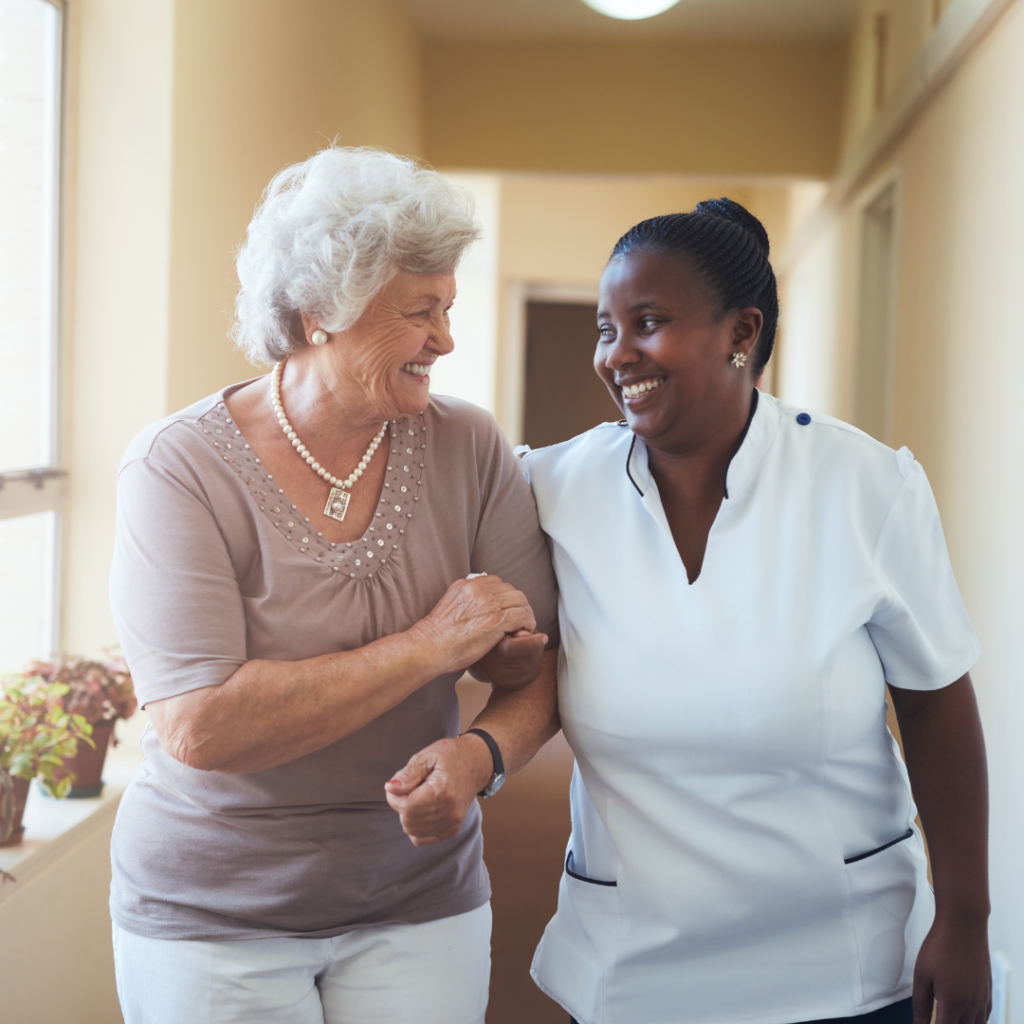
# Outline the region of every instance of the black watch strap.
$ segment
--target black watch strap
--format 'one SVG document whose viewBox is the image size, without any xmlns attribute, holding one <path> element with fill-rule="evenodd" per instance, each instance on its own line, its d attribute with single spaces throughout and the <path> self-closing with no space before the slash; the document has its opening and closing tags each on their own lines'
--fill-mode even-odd
<svg viewBox="0 0 1024 1024">
<path fill-rule="evenodd" d="M 499 779 L 504 780 L 505 771 L 502 756 L 498 745 L 492 736 L 484 730 L 479 728 L 470 728 L 466 733 L 472 733 L 484 740 L 491 752 L 493 764 L 493 773 L 492 780 L 479 795 L 488 796 L 495 791 L 491 788 L 494 782 Z"/>
</svg>

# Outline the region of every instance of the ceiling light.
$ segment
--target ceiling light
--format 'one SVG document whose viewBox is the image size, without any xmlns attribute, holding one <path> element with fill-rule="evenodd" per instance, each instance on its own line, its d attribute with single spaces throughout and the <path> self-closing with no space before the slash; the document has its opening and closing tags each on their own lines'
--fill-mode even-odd
<svg viewBox="0 0 1024 1024">
<path fill-rule="evenodd" d="M 607 16 L 623 20 L 638 20 L 652 17 L 661 13 L 676 5 L 680 0 L 582 0 L 590 7 L 596 11 Z"/>
</svg>

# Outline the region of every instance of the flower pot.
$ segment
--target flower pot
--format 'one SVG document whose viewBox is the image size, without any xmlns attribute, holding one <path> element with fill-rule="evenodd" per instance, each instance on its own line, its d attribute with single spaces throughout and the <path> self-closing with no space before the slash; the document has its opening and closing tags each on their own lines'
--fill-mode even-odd
<svg viewBox="0 0 1024 1024">
<path fill-rule="evenodd" d="M 12 779 L 15 803 L 13 825 L 10 835 L 6 841 L 0 844 L 3 847 L 15 846 L 21 843 L 24 831 L 22 824 L 22 819 L 28 795 L 30 780 L 14 777 Z"/>
<path fill-rule="evenodd" d="M 78 751 L 74 757 L 65 759 L 64 766 L 75 775 L 72 788 L 68 794 L 69 799 L 98 797 L 102 791 L 102 771 L 107 750 L 114 728 L 114 721 L 101 721 L 93 724 L 92 739 L 96 747 L 92 747 L 81 740 L 78 745 Z"/>
</svg>

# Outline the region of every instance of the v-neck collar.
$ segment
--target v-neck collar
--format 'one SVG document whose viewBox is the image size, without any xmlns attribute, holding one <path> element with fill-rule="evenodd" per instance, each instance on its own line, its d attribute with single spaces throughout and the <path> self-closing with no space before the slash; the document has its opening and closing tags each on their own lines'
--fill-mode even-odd
<svg viewBox="0 0 1024 1024">
<path fill-rule="evenodd" d="M 724 491 L 723 504 L 733 501 L 742 493 L 753 478 L 778 429 L 781 414 L 774 399 L 754 389 L 751 401 L 751 410 L 739 446 L 729 462 L 723 483 Z M 626 474 L 631 484 L 648 505 L 648 497 L 657 491 L 650 468 L 647 447 L 640 437 L 632 435 L 626 465 Z"/>
<path fill-rule="evenodd" d="M 778 430 L 782 415 L 774 398 L 755 391 L 751 400 L 751 412 L 738 447 L 727 467 L 723 487 L 723 500 L 709 531 L 702 568 L 696 579 L 689 581 L 686 568 L 676 549 L 680 569 L 686 582 L 686 593 L 693 593 L 707 576 L 716 535 L 722 528 L 723 518 L 754 481 L 759 467 Z M 639 492 L 643 506 L 658 525 L 675 550 L 675 541 L 664 508 L 658 488 L 650 469 L 648 449 L 641 439 L 634 435 L 631 441 L 627 458 L 626 473 L 634 488 Z"/>
</svg>

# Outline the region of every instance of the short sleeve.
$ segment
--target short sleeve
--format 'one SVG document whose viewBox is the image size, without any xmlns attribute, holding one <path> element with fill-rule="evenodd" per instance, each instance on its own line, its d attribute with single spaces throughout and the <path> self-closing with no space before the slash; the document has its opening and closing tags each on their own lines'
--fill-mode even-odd
<svg viewBox="0 0 1024 1024">
<path fill-rule="evenodd" d="M 955 681 L 970 669 L 980 654 L 980 645 L 969 620 L 953 574 L 934 497 L 924 471 L 907 453 L 905 465 L 907 474 L 880 532 L 875 548 L 874 565 L 891 597 L 872 617 L 866 626 L 882 663 L 887 683 L 895 687 L 918 690 L 938 689 Z"/>
<path fill-rule="evenodd" d="M 537 620 L 537 629 L 549 636 L 549 648 L 558 644 L 557 590 L 548 543 L 540 527 L 536 506 L 520 460 L 516 456 L 495 424 L 483 473 L 483 489 L 480 519 L 471 557 L 473 571 L 495 574 L 527 595 Z"/>
<path fill-rule="evenodd" d="M 110 602 L 120 639 L 141 704 L 224 682 L 247 660 L 245 615 L 240 591 L 224 540 L 199 484 L 185 473 L 175 473 L 150 458 L 127 462 L 118 474 L 116 538 L 110 581 Z"/>
</svg>

